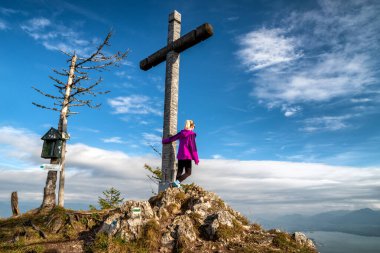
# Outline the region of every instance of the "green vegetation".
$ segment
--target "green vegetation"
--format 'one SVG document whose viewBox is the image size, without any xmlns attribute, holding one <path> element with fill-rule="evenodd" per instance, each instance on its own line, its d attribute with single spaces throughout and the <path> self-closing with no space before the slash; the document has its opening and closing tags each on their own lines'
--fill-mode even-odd
<svg viewBox="0 0 380 253">
<path fill-rule="evenodd" d="M 276 233 L 276 237 L 273 238 L 272 244 L 276 247 L 286 252 L 290 252 L 309 253 L 314 253 L 315 251 L 306 247 L 302 247 L 297 244 L 291 237 L 290 235 L 282 232 L 278 233 Z"/>
<path fill-rule="evenodd" d="M 147 164 L 144 164 L 144 168 L 149 171 L 152 175 L 148 175 L 149 178 L 153 181 L 157 183 L 161 180 L 162 176 L 162 172 L 160 167 L 158 167 L 154 168 Z"/>
<path fill-rule="evenodd" d="M 95 239 L 91 245 L 86 248 L 86 252 L 91 252 L 98 253 L 102 252 L 115 253 L 124 252 L 143 253 L 156 252 L 159 247 L 161 238 L 160 237 L 160 228 L 158 223 L 154 220 L 149 220 L 144 226 L 142 230 L 142 235 L 140 239 L 133 241 L 128 242 L 118 235 L 114 236 L 109 236 L 104 233 L 98 233 Z"/>
<path fill-rule="evenodd" d="M 117 208 L 122 203 L 124 199 L 120 197 L 121 193 L 121 192 L 113 187 L 110 188 L 110 189 L 103 191 L 103 193 L 104 197 L 98 197 L 98 203 L 103 211 L 103 209 Z M 90 208 L 92 207 L 94 206 L 90 206 Z"/>
<path fill-rule="evenodd" d="M 216 236 L 218 240 L 219 239 L 225 240 L 234 238 L 239 235 L 242 235 L 243 231 L 243 227 L 234 219 L 232 220 L 233 226 L 230 227 L 230 226 L 220 224 L 216 232 Z"/>
<path fill-rule="evenodd" d="M 250 223 L 249 221 L 245 216 L 241 215 L 237 215 L 236 217 L 238 221 L 239 221 L 243 224 L 241 225 L 249 225 Z M 257 225 L 256 223 L 255 225 Z"/>
</svg>

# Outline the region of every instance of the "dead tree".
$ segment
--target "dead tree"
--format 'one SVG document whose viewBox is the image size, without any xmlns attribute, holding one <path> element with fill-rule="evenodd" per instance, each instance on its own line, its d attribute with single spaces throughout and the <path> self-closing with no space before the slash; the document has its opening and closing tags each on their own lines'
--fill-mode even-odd
<svg viewBox="0 0 380 253">
<path fill-rule="evenodd" d="M 58 201 L 58 205 L 64 207 L 65 156 L 66 152 L 66 142 L 69 138 L 67 130 L 67 120 L 68 116 L 79 113 L 70 110 L 75 107 L 86 106 L 90 108 L 98 108 L 101 104 L 94 104 L 93 100 L 86 98 L 90 96 L 95 96 L 108 93 L 110 91 L 95 91 L 95 89 L 102 81 L 101 77 L 96 81 L 91 81 L 90 74 L 94 71 L 99 71 L 108 70 L 109 67 L 118 66 L 120 61 L 127 56 L 128 50 L 124 52 L 118 52 L 112 55 L 108 55 L 104 52 L 105 46 L 110 46 L 109 41 L 112 35 L 111 31 L 104 40 L 90 56 L 80 57 L 74 52 L 72 53 L 62 52 L 70 58 L 66 61 L 70 63 L 69 69 L 63 69 L 60 71 L 53 69 L 53 71 L 58 77 L 48 76 L 53 82 L 58 91 L 57 95 L 48 94 L 34 87 L 31 87 L 41 94 L 53 100 L 53 108 L 33 102 L 34 105 L 40 108 L 60 112 L 58 128 L 63 140 L 60 158 L 52 158 L 50 164 L 61 164 L 59 186 Z M 49 171 L 44 192 L 44 196 L 41 208 L 42 209 L 55 207 L 55 192 L 57 175 L 57 171 Z M 59 77 L 67 79 L 66 81 L 62 81 Z"/>
</svg>

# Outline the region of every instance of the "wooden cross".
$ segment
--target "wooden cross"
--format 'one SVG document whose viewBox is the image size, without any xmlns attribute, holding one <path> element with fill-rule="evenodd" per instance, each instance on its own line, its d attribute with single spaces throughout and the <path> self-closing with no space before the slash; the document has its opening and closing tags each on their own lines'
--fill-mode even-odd
<svg viewBox="0 0 380 253">
<path fill-rule="evenodd" d="M 169 23 L 167 45 L 140 62 L 140 68 L 146 71 L 166 60 L 165 96 L 163 130 L 163 137 L 167 138 L 176 134 L 177 130 L 178 101 L 179 67 L 180 53 L 187 49 L 212 36 L 213 34 L 213 29 L 211 25 L 206 23 L 198 27 L 180 38 L 181 22 L 181 14 L 174 10 L 169 16 Z M 162 152 L 162 178 L 159 187 L 159 192 L 163 191 L 170 186 L 175 177 L 175 161 L 176 159 L 175 154 L 176 146 L 174 141 L 173 143 L 163 145 Z"/>
</svg>

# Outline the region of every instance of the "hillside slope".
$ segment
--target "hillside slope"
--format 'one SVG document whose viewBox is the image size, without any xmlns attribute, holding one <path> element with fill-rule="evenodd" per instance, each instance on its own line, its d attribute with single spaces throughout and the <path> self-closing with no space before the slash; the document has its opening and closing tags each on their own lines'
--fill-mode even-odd
<svg viewBox="0 0 380 253">
<path fill-rule="evenodd" d="M 301 233 L 296 233 L 292 235 L 276 230 L 264 231 L 259 224 L 250 224 L 245 217 L 228 206 L 214 193 L 205 191 L 201 187 L 194 185 L 187 185 L 183 189 L 171 188 L 146 201 L 127 201 L 119 208 L 110 210 L 92 211 L 75 211 L 56 208 L 46 214 L 33 212 L 18 217 L 0 221 L 0 252 L 7 252 L 306 252 L 316 252 L 314 244 Z"/>
</svg>

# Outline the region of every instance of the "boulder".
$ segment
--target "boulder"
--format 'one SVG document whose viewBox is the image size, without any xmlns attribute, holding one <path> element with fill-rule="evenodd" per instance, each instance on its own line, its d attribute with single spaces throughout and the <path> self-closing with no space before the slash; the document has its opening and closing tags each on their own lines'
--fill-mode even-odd
<svg viewBox="0 0 380 253">
<path fill-rule="evenodd" d="M 223 225 L 228 227 L 232 227 L 234 226 L 233 222 L 233 218 L 231 214 L 227 211 L 223 210 L 210 215 L 205 219 L 204 223 L 201 227 L 202 234 L 205 239 L 210 240 L 214 240 L 218 239 L 217 236 L 217 231 L 220 225 Z"/>
<path fill-rule="evenodd" d="M 99 231 L 107 233 L 109 235 L 114 235 L 118 234 L 127 241 L 137 240 L 141 237 L 143 226 L 149 221 L 155 217 L 154 213 L 148 201 L 126 201 L 120 208 L 120 212 L 113 214 L 106 218 L 101 227 Z"/>
<path fill-rule="evenodd" d="M 300 245 L 303 246 L 307 246 L 305 247 L 316 249 L 316 247 L 312 240 L 308 238 L 307 237 L 306 235 L 300 232 L 295 232 L 292 236 L 295 241 Z"/>
</svg>

